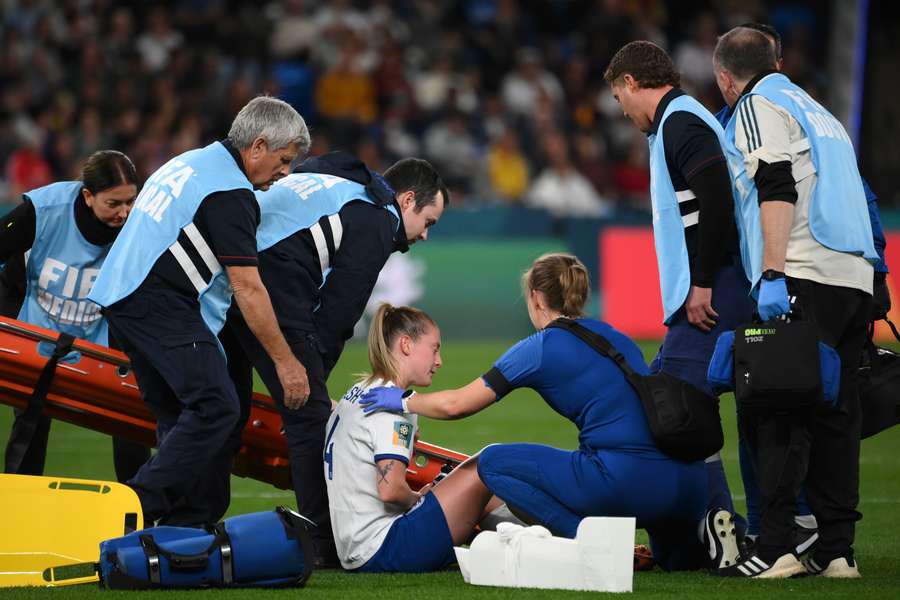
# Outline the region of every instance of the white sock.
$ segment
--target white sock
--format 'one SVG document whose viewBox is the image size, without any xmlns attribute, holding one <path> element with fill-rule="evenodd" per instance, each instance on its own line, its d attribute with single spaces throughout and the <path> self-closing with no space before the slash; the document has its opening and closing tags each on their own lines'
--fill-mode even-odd
<svg viewBox="0 0 900 600">
<path fill-rule="evenodd" d="M 807 515 L 799 515 L 795 516 L 795 522 L 802 527 L 808 529 L 817 529 L 817 521 L 815 516 L 811 514 Z"/>
<path fill-rule="evenodd" d="M 504 503 L 484 517 L 479 524 L 482 530 L 495 531 L 498 524 L 504 522 L 508 522 L 527 527 L 528 525 L 519 519 L 510 511 L 505 503 Z"/>
</svg>

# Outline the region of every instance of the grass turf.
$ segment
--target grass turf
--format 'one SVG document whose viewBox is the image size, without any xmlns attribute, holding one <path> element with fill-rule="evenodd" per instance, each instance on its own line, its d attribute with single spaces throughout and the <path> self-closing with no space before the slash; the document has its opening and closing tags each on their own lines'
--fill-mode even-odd
<svg viewBox="0 0 900 600">
<path fill-rule="evenodd" d="M 863 580 L 843 581 L 808 578 L 787 581 L 723 580 L 700 573 L 665 574 L 659 570 L 635 574 L 634 591 L 639 597 L 734 598 L 776 598 L 805 593 L 823 597 L 890 598 L 900 586 L 900 542 L 893 529 L 900 511 L 900 430 L 895 428 L 862 443 L 860 509 L 865 518 L 858 524 L 856 549 Z M 166 593 L 165 598 L 285 598 L 298 594 L 311 597 L 374 598 L 500 598 L 509 596 L 551 598 L 579 595 L 571 592 L 476 587 L 465 584 L 457 570 L 423 575 L 354 575 L 336 571 L 315 572 L 304 590 L 201 590 Z M 533 391 L 520 390 L 479 414 L 457 423 L 420 419 L 423 440 L 470 453 L 491 442 L 532 441 L 569 449 L 577 446 L 575 427 L 551 411 Z M 102 435 L 57 421 L 52 428 L 46 474 L 99 479 L 114 479 L 109 438 Z M 486 370 L 507 347 L 505 343 L 448 341 L 443 351 L 444 365 L 433 381 L 436 389 L 463 385 Z M 293 504 L 293 494 L 255 481 L 234 477 L 230 514 L 267 510 L 279 504 Z M 0 598 L 66 598 L 103 597 L 160 598 L 159 593 L 102 591 L 92 584 L 51 589 L 29 588 L 0 589 Z M 721 411 L 727 440 L 722 453 L 737 506 L 743 508 L 743 492 L 738 472 L 733 399 L 724 398 Z M 358 373 L 366 369 L 365 349 L 359 345 L 349 345 L 329 384 L 332 397 L 340 397 Z M 12 410 L 0 408 L 0 432 L 8 432 Z M 649 358 L 656 350 L 655 344 L 642 345 Z M 638 532 L 639 541 L 646 539 L 642 532 Z"/>
</svg>

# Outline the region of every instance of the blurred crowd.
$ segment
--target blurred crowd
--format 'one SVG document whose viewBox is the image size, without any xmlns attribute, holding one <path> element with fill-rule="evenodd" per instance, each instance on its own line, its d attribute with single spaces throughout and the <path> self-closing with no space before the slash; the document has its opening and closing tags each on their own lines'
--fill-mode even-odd
<svg viewBox="0 0 900 600">
<path fill-rule="evenodd" d="M 352 151 L 374 168 L 383 169 L 401 156 L 424 156 L 437 164 L 455 193 L 454 202 L 521 204 L 542 207 L 560 216 L 603 216 L 618 210 L 648 210 L 647 139 L 625 121 L 601 76 L 616 49 L 634 39 L 650 39 L 669 51 L 683 74 L 683 86 L 715 112 L 722 104 L 710 66 L 717 33 L 748 20 L 773 23 L 784 36 L 785 71 L 807 89 L 817 89 L 823 23 L 817 23 L 811 3 L 767 3 L 760 0 L 663 1 L 659 0 L 379 0 L 284 0 L 272 2 L 221 0 L 174 0 L 167 2 L 126 2 L 107 0 L 0 0 L 0 200 L 14 203 L 22 192 L 56 180 L 75 178 L 85 157 L 99 148 L 116 148 L 132 156 L 143 178 L 175 154 L 224 137 L 238 108 L 262 92 L 288 100 L 308 121 L 313 137 L 312 155 L 339 148 Z"/>
</svg>

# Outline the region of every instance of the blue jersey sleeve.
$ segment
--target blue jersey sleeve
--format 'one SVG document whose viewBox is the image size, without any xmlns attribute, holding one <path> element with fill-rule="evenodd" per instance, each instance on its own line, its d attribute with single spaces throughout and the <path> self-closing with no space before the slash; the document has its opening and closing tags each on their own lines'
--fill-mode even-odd
<svg viewBox="0 0 900 600">
<path fill-rule="evenodd" d="M 485 382 L 497 395 L 498 400 L 513 389 L 532 385 L 535 375 L 539 370 L 542 362 L 543 332 L 538 332 L 517 343 L 504 353 L 496 362 L 493 369 L 483 376 Z"/>
<path fill-rule="evenodd" d="M 861 178 L 866 197 L 869 215 L 872 229 L 874 245 L 879 258 L 874 267 L 876 272 L 881 273 L 887 273 L 888 269 L 884 259 L 884 254 L 886 246 L 886 241 L 881 223 L 879 210 L 877 202 L 877 197 L 871 189 L 865 179 Z"/>
<path fill-rule="evenodd" d="M 721 109 L 714 115 L 717 121 L 721 124 L 723 128 L 727 127 L 728 122 L 730 119 L 732 112 L 731 108 L 727 105 L 726 105 Z"/>
</svg>

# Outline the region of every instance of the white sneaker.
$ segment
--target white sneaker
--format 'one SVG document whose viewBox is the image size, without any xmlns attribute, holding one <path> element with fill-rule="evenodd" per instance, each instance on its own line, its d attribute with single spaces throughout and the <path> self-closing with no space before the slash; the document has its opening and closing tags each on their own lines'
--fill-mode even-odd
<svg viewBox="0 0 900 600">
<path fill-rule="evenodd" d="M 755 576 L 763 580 L 769 578 L 773 579 L 790 578 L 802 574 L 806 574 L 806 568 L 794 554 L 789 553 L 779 557 L 773 565 L 768 569 Z"/>
<path fill-rule="evenodd" d="M 760 578 L 758 579 L 779 579 L 788 578 L 807 573 L 807 570 L 794 554 L 788 553 L 778 558 L 775 562 L 769 564 L 754 554 L 733 566 L 719 570 L 715 574 L 722 576 Z"/>
<path fill-rule="evenodd" d="M 860 578 L 861 576 L 854 559 L 848 559 L 844 557 L 840 557 L 832 560 L 827 565 L 823 567 L 817 563 L 813 557 L 809 557 L 805 562 L 805 567 L 808 573 L 828 578 Z"/>
</svg>

